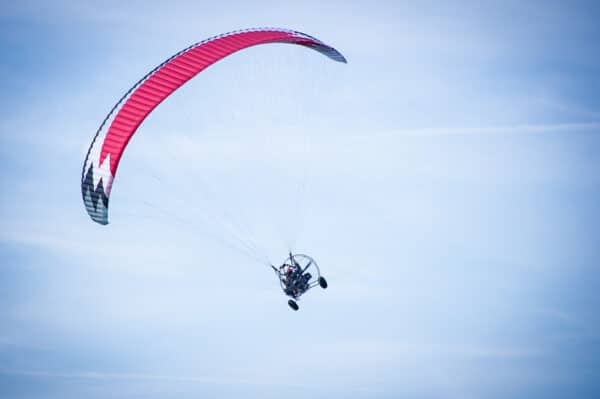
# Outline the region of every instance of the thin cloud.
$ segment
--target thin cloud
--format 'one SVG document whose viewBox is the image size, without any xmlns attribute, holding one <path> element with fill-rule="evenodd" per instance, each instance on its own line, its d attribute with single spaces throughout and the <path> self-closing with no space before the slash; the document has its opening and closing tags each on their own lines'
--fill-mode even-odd
<svg viewBox="0 0 600 399">
<path fill-rule="evenodd" d="M 400 129 L 393 131 L 403 134 L 418 136 L 423 135 L 491 135 L 495 134 L 502 135 L 536 134 L 561 133 L 586 132 L 600 132 L 600 122 L 575 122 L 573 123 L 533 124 L 520 125 L 468 127 L 450 127 L 428 128 Z"/>
<path fill-rule="evenodd" d="M 71 372 L 56 372 L 44 371 L 22 370 L 0 368 L 0 375 L 42 378 L 71 379 L 95 380 L 118 381 L 135 381 L 176 382 L 217 385 L 223 385 L 272 386 L 292 388 L 299 388 L 317 391 L 327 391 L 327 388 L 316 385 L 284 381 L 276 378 L 265 380 L 256 379 L 256 380 L 245 379 L 181 376 L 134 373 L 111 373 L 91 371 Z M 380 392 L 376 390 L 358 387 L 357 390 L 362 392 L 373 393 Z"/>
</svg>

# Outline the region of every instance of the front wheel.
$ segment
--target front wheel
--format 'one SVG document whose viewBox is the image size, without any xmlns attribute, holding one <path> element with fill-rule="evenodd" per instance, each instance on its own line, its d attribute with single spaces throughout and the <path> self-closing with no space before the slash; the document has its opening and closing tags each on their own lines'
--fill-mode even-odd
<svg viewBox="0 0 600 399">
<path fill-rule="evenodd" d="M 291 299 L 289 300 L 288 301 L 288 305 L 295 311 L 297 311 L 299 308 L 298 304 L 293 300 Z"/>
<path fill-rule="evenodd" d="M 321 288 L 326 289 L 328 286 L 328 284 L 325 278 L 320 276 L 318 281 Z"/>
</svg>

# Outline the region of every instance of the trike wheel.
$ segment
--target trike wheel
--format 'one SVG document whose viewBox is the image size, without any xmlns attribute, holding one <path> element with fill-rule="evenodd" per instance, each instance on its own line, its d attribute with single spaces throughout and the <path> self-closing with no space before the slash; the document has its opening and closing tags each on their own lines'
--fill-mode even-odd
<svg viewBox="0 0 600 399">
<path fill-rule="evenodd" d="M 299 308 L 298 304 L 293 300 L 291 299 L 289 300 L 288 301 L 288 305 L 295 311 L 297 311 Z"/>
<path fill-rule="evenodd" d="M 320 276 L 318 281 L 321 288 L 326 289 L 328 286 L 328 284 L 325 278 Z"/>
</svg>

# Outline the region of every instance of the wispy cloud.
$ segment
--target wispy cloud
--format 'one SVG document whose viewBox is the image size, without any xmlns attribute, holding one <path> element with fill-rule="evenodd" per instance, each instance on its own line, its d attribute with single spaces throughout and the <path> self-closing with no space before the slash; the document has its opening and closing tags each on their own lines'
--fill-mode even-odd
<svg viewBox="0 0 600 399">
<path fill-rule="evenodd" d="M 267 379 L 259 378 L 248 379 L 240 378 L 219 378 L 211 377 L 164 375 L 137 373 L 118 373 L 87 371 L 75 372 L 63 372 L 8 369 L 0 367 L 0 374 L 8 377 L 12 376 L 27 377 L 50 379 L 67 379 L 112 381 L 141 382 L 191 383 L 205 385 L 240 386 L 273 387 L 291 389 L 301 389 L 324 394 L 331 391 L 328 387 L 318 383 L 313 384 L 305 382 L 300 382 L 302 379 L 294 378 L 289 380 L 283 379 L 279 374 L 275 377 Z M 386 392 L 385 390 L 372 387 L 356 386 L 352 383 L 354 392 L 362 394 L 373 394 Z M 288 377 L 296 377 L 297 373 L 292 373 Z"/>
<path fill-rule="evenodd" d="M 494 134 L 509 135 L 532 134 L 559 133 L 571 134 L 579 132 L 596 133 L 600 134 L 600 122 L 577 122 L 573 123 L 530 124 L 520 125 L 465 127 L 433 128 L 425 128 L 403 129 L 399 130 L 400 133 L 415 135 L 489 135 Z"/>
</svg>

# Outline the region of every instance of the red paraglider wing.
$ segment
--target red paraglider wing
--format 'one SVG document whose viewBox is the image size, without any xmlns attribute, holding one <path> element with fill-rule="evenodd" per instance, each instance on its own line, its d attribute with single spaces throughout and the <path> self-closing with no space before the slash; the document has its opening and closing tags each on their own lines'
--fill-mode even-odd
<svg viewBox="0 0 600 399">
<path fill-rule="evenodd" d="M 239 50 L 255 45 L 269 43 L 291 43 L 311 48 L 338 62 L 346 62 L 345 58 L 336 50 L 313 37 L 299 32 L 281 29 L 261 28 L 233 32 L 217 36 L 195 44 L 181 51 L 168 59 L 150 72 L 128 91 L 113 108 L 98 130 L 88 152 L 82 174 L 82 195 L 87 211 L 92 219 L 101 224 L 108 224 L 108 202 L 114 178 L 122 155 L 129 141 L 139 126 L 152 110 L 176 90 L 204 69 L 223 58 Z"/>
</svg>

